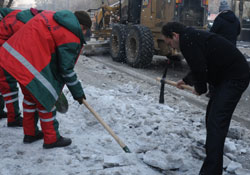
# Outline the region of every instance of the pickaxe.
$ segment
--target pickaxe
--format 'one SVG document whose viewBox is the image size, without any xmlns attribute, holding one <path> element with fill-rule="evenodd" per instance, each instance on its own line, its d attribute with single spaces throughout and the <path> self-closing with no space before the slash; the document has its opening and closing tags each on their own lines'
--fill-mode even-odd
<svg viewBox="0 0 250 175">
<path fill-rule="evenodd" d="M 161 86 L 159 99 L 159 103 L 164 104 L 164 93 L 165 83 L 173 86 L 177 87 L 177 83 L 173 81 L 169 80 L 166 79 L 167 69 L 168 71 L 169 60 L 166 65 L 166 67 L 163 74 L 162 78 L 159 78 L 158 76 L 157 81 L 160 81 L 161 82 Z M 190 91 L 194 92 L 194 90 L 191 86 L 187 85 L 182 85 L 180 86 L 184 89 L 192 90 Z"/>
<path fill-rule="evenodd" d="M 165 82 L 163 83 L 167 84 L 177 87 L 177 82 L 165 79 L 163 79 L 159 77 L 157 77 L 156 80 L 161 82 Z M 185 89 L 189 90 L 193 92 L 194 90 L 194 88 L 188 85 L 181 85 L 182 88 Z"/>
</svg>

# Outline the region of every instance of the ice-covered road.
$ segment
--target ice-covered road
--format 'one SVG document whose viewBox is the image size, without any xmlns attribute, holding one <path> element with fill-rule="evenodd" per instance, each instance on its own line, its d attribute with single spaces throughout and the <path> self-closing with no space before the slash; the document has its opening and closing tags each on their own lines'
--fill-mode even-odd
<svg viewBox="0 0 250 175">
<path fill-rule="evenodd" d="M 81 56 L 76 66 L 76 70 L 84 88 L 87 97 L 87 101 L 128 147 L 133 153 L 125 153 L 115 141 L 105 130 L 87 109 L 74 101 L 67 89 L 64 90 L 70 105 L 69 111 L 65 114 L 56 114 L 60 124 L 60 132 L 63 136 L 72 138 L 73 142 L 69 147 L 45 150 L 42 147 L 43 140 L 29 145 L 22 143 L 23 136 L 23 132 L 21 128 L 8 128 L 5 119 L 0 120 L 0 175 L 54 175 L 56 174 L 67 175 L 161 175 L 165 174 L 172 175 L 197 175 L 201 166 L 204 155 L 204 151 L 203 147 L 205 139 L 204 114 L 205 111 L 191 104 L 181 96 L 176 96 L 167 91 L 165 94 L 165 104 L 158 104 L 159 87 L 137 79 L 94 61 L 89 58 Z M 249 168 L 250 162 L 250 135 L 248 130 L 233 120 L 226 143 L 224 160 L 225 174 L 230 174 L 245 175 L 250 174 Z M 184 93 L 179 90 L 175 90 L 177 92 Z"/>
</svg>

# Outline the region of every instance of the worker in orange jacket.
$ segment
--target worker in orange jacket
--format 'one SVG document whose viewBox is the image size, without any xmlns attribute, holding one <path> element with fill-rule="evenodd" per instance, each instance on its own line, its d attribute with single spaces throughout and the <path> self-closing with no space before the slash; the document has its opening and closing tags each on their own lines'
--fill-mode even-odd
<svg viewBox="0 0 250 175">
<path fill-rule="evenodd" d="M 83 99 L 86 99 L 83 89 L 74 71 L 74 67 L 85 41 L 84 36 L 89 28 L 90 30 L 92 23 L 90 17 L 85 11 L 78 11 L 74 13 L 66 10 L 56 12 L 44 10 L 33 18 L 0 48 L 0 65 L 18 81 L 21 86 L 24 96 L 25 106 L 23 123 L 24 133 L 24 143 L 28 137 L 34 141 L 41 139 L 36 133 L 36 128 L 35 111 L 38 110 L 41 125 L 44 136 L 44 142 L 43 147 L 46 149 L 50 148 L 67 146 L 71 144 L 71 139 L 67 138 L 61 136 L 58 129 L 59 124 L 56 118 L 56 109 L 55 104 L 59 97 L 65 84 L 66 84 L 74 99 L 81 103 Z M 2 60 L 7 57 L 6 61 Z"/>
<path fill-rule="evenodd" d="M 1 92 L 3 98 L 0 100 L 5 100 L 1 101 L 2 105 L 0 113 L 0 119 L 2 115 L 2 117 L 6 117 L 6 115 L 4 111 L 3 110 L 4 105 L 2 104 L 5 102 L 6 107 L 7 109 L 8 127 L 21 127 L 22 125 L 22 119 L 21 114 L 19 108 L 18 94 L 19 88 L 18 90 L 17 82 L 10 74 L 0 67 L 0 94 Z M 22 11 L 20 10 L 15 10 L 8 8 L 1 8 L 0 11 L 1 16 L 0 29 L 0 46 L 2 46 L 5 41 L 6 41 L 15 33 L 27 22 L 34 16 L 39 12 L 37 10 L 32 8 L 27 10 Z"/>
</svg>

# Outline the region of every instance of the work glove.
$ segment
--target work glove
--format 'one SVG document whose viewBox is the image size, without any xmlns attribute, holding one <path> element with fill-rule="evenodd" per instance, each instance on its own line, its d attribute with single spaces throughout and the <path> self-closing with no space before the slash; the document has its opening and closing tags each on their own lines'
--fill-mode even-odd
<svg viewBox="0 0 250 175">
<path fill-rule="evenodd" d="M 83 99 L 86 100 L 86 97 L 84 93 L 83 93 L 82 97 L 77 98 L 76 100 L 77 100 L 79 104 L 82 104 Z"/>
</svg>

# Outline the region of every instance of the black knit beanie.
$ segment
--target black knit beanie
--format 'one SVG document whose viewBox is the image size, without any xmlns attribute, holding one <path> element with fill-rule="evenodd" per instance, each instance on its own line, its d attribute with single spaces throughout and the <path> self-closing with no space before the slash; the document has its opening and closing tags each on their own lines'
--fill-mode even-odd
<svg viewBox="0 0 250 175">
<path fill-rule="evenodd" d="M 89 28 L 90 29 L 92 25 L 92 22 L 90 17 L 88 13 L 84 11 L 75 11 L 74 13 L 78 20 L 80 24 L 81 24 Z"/>
</svg>

